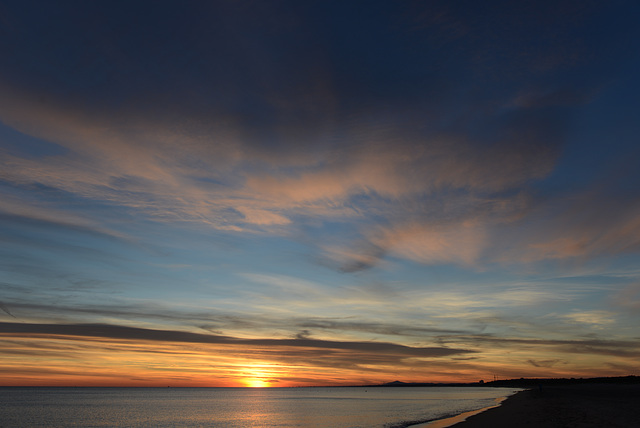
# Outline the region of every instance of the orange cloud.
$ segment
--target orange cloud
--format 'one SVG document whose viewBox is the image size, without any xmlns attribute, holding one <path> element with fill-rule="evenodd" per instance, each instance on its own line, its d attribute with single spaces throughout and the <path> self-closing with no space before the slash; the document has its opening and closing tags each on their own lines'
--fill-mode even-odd
<svg viewBox="0 0 640 428">
<path fill-rule="evenodd" d="M 617 221 L 604 220 L 599 213 L 594 219 L 584 218 L 590 203 L 588 194 L 566 209 L 561 221 L 538 225 L 533 238 L 525 236 L 508 244 L 513 247 L 496 257 L 496 243 L 509 238 L 493 239 L 503 224 L 517 222 L 527 213 L 531 202 L 524 191 L 512 192 L 531 180 L 544 178 L 553 169 L 556 151 L 527 137 L 514 143 L 508 134 L 494 144 L 481 146 L 456 135 L 441 135 L 422 140 L 391 122 L 377 128 L 357 119 L 345 130 L 341 146 L 316 143 L 292 145 L 290 153 L 269 154 L 258 148 L 234 118 L 214 117 L 205 130 L 202 123 L 181 129 L 135 112 L 96 114 L 67 105 L 47 106 L 28 93 L 3 87 L 6 97 L 0 103 L 0 118 L 17 130 L 53 142 L 67 149 L 66 153 L 38 158 L 6 153 L 1 162 L 3 180 L 20 185 L 36 183 L 86 198 L 133 209 L 157 221 L 180 221 L 231 232 L 294 233 L 307 222 L 347 222 L 367 245 L 332 245 L 327 254 L 330 259 L 344 258 L 342 270 L 351 271 L 372 266 L 388 254 L 426 264 L 451 263 L 472 266 L 485 256 L 508 263 L 582 257 L 631 251 L 640 247 L 640 219 L 636 205 L 616 214 Z M 287 135 L 286 126 L 295 126 L 284 120 L 280 131 Z M 317 136 L 296 134 L 296 136 L 314 141 Z M 585 219 L 570 224 L 572 216 Z"/>
</svg>

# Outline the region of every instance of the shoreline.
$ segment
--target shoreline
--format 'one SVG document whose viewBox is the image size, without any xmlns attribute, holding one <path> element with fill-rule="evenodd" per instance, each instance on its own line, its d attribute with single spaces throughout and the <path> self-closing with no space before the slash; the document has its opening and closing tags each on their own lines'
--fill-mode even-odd
<svg viewBox="0 0 640 428">
<path fill-rule="evenodd" d="M 467 418 L 498 407 L 506 400 L 523 391 L 518 391 L 511 395 L 497 398 L 495 404 L 490 406 L 475 410 L 468 411 L 457 415 L 445 417 L 443 418 L 411 425 L 406 428 L 448 428 L 467 420 Z"/>
<path fill-rule="evenodd" d="M 441 420 L 444 425 L 417 425 L 426 428 L 442 428 L 446 427 L 463 428 L 484 428 L 539 427 L 553 428 L 568 427 L 636 427 L 640 418 L 640 384 L 583 384 L 579 385 L 562 385 L 546 386 L 520 391 L 508 397 L 499 405 L 470 414 L 459 415 L 462 419 L 449 418 Z"/>
</svg>

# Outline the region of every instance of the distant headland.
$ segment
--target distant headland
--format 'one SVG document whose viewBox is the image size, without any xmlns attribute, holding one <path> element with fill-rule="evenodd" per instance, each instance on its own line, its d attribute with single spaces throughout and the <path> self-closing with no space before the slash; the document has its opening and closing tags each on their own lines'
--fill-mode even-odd
<svg viewBox="0 0 640 428">
<path fill-rule="evenodd" d="M 496 380 L 484 382 L 483 379 L 477 382 L 467 383 L 458 383 L 454 382 L 448 383 L 410 382 L 395 381 L 381 384 L 369 385 L 357 385 L 355 386 L 378 387 L 425 387 L 462 386 L 476 387 L 480 386 L 489 387 L 501 387 L 526 388 L 555 385 L 566 385 L 589 384 L 599 383 L 600 384 L 633 384 L 640 383 L 640 376 L 628 375 L 629 376 L 611 377 L 579 378 L 524 378 L 514 379 Z"/>
</svg>

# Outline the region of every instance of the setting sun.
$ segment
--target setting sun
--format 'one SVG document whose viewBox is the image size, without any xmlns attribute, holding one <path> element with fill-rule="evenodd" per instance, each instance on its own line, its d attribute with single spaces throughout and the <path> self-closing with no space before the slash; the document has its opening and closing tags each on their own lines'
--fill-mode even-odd
<svg viewBox="0 0 640 428">
<path fill-rule="evenodd" d="M 270 384 L 275 381 L 272 377 L 274 374 L 272 370 L 269 370 L 270 366 L 268 365 L 255 365 L 251 366 L 247 372 L 243 373 L 244 377 L 241 381 L 242 384 L 247 387 L 256 388 L 268 387 L 272 385 Z"/>
<path fill-rule="evenodd" d="M 270 386 L 269 383 L 261 379 L 257 378 L 250 378 L 252 379 L 247 379 L 243 380 L 243 384 L 244 383 L 246 387 L 257 388 L 267 387 Z"/>
</svg>

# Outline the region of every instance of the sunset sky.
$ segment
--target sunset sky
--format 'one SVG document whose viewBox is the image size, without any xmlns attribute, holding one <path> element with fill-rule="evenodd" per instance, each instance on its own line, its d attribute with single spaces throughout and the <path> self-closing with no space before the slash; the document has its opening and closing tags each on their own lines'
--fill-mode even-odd
<svg viewBox="0 0 640 428">
<path fill-rule="evenodd" d="M 623 376 L 640 373 L 640 3 L 636 1 L 454 1 L 1 1 L 0 6 L 0 385 L 209 386 L 282 386 L 490 380 L 494 378 Z"/>
</svg>

